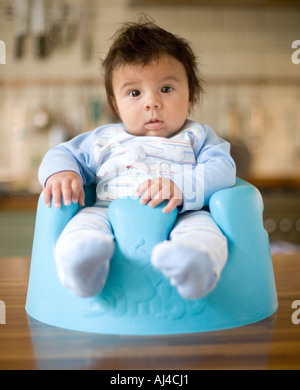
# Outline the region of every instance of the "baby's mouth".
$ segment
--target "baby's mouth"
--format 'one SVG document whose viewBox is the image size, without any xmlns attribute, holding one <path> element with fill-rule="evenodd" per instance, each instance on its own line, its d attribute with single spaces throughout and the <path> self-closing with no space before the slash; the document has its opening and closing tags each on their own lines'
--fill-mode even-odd
<svg viewBox="0 0 300 390">
<path fill-rule="evenodd" d="M 157 120 L 159 119 L 153 118 L 155 119 L 151 119 L 148 123 L 147 121 L 146 126 L 148 129 L 154 130 L 157 130 L 161 128 L 163 125 L 163 121 Z"/>
</svg>

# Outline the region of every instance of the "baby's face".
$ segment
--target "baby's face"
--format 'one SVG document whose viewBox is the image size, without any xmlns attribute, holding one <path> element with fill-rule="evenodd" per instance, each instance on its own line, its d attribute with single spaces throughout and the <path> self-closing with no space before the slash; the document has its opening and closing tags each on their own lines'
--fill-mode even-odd
<svg viewBox="0 0 300 390">
<path fill-rule="evenodd" d="M 114 106 L 127 129 L 131 134 L 139 136 L 152 136 L 169 137 L 176 133 L 183 125 L 186 119 L 190 108 L 188 79 L 183 65 L 173 57 L 167 56 L 163 56 L 158 61 L 154 61 L 144 66 L 140 65 L 132 64 L 117 67 L 113 73 L 113 78 L 112 82 L 114 94 Z"/>
</svg>

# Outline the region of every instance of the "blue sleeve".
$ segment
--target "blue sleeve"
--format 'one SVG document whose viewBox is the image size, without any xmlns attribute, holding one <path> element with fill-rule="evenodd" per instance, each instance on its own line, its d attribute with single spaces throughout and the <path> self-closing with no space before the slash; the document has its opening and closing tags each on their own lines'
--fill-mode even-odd
<svg viewBox="0 0 300 390">
<path fill-rule="evenodd" d="M 67 142 L 61 144 L 48 151 L 43 159 L 39 169 L 39 180 L 43 187 L 44 187 L 48 178 L 53 174 L 64 171 L 73 171 L 80 175 L 83 181 L 83 185 L 88 185 L 95 181 L 96 175 L 96 170 L 93 155 L 94 136 L 95 130 L 94 132 L 84 133 Z"/>
<path fill-rule="evenodd" d="M 208 205 L 210 197 L 217 191 L 234 186 L 236 178 L 236 166 L 230 154 L 230 144 L 217 136 L 215 132 L 208 126 L 202 124 L 202 138 L 193 146 L 196 159 L 196 164 L 183 171 L 182 177 L 174 177 L 174 181 L 182 191 L 183 195 L 183 205 L 181 212 L 192 210 L 198 210 Z"/>
</svg>

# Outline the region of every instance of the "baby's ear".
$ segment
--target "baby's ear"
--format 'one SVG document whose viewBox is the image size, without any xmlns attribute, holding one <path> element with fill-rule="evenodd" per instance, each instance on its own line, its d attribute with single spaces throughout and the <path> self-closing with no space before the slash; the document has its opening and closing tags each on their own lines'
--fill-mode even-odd
<svg viewBox="0 0 300 390">
<path fill-rule="evenodd" d="M 120 117 L 120 115 L 116 100 L 112 95 L 111 100 L 111 101 L 117 115 Z"/>
</svg>

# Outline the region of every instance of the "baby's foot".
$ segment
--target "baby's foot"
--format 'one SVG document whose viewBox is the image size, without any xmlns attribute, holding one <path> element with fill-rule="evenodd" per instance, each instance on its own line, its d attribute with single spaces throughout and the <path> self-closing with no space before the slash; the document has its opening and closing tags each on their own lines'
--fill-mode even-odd
<svg viewBox="0 0 300 390">
<path fill-rule="evenodd" d="M 151 262 L 154 267 L 158 269 L 169 279 L 171 284 L 176 287 L 178 292 L 183 298 L 190 299 L 199 299 L 205 296 L 215 287 L 218 278 L 214 268 L 214 264 L 208 254 L 202 251 L 186 247 L 176 244 L 171 241 L 165 241 L 155 246 L 152 253 Z"/>
<path fill-rule="evenodd" d="M 85 297 L 89 297 L 94 296 L 100 293 L 107 279 L 109 268 L 109 264 L 114 252 L 115 246 L 114 242 L 100 233 L 94 232 L 87 235 L 83 235 L 71 238 L 67 240 L 58 240 L 55 251 L 55 255 L 59 278 L 64 287 L 76 296 Z"/>
</svg>

